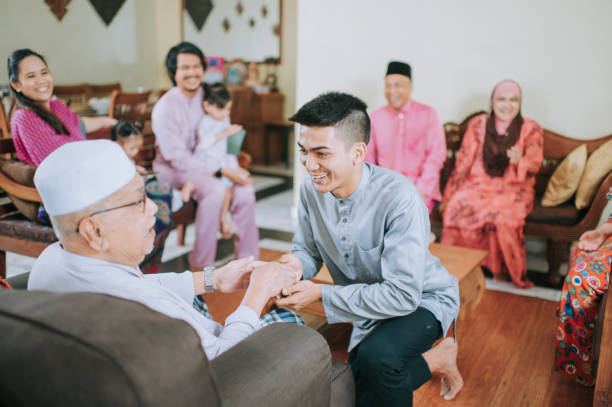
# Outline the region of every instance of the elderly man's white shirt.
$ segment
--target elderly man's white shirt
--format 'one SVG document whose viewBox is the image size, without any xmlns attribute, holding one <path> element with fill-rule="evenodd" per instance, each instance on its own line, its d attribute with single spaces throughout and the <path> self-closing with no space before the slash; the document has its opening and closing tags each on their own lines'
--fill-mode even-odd
<svg viewBox="0 0 612 407">
<path fill-rule="evenodd" d="M 226 319 L 225 327 L 205 317 L 192 307 L 194 293 L 192 273 L 187 271 L 182 273 L 165 273 L 144 275 L 137 268 L 74 254 L 62 248 L 58 242 L 47 247 L 34 264 L 28 283 L 28 290 L 44 290 L 58 292 L 90 292 L 110 295 L 138 302 L 154 310 L 174 318 L 182 319 L 193 327 L 200 337 L 203 349 L 209 359 L 214 358 L 257 330 L 262 327 L 258 315 L 249 307 L 241 306 Z"/>
</svg>

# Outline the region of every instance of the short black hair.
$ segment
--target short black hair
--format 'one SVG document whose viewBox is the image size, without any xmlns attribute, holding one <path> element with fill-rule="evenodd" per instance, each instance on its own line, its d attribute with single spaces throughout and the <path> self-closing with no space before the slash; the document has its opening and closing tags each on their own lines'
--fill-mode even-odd
<svg viewBox="0 0 612 407">
<path fill-rule="evenodd" d="M 111 140 L 116 141 L 120 140 L 124 140 L 132 136 L 137 135 L 141 135 L 142 130 L 144 126 L 144 123 L 141 119 L 135 122 L 131 122 L 126 120 L 121 120 L 116 123 L 111 129 Z"/>
<path fill-rule="evenodd" d="M 175 76 L 177 68 L 177 60 L 179 54 L 192 54 L 198 56 L 204 70 L 206 69 L 206 64 L 204 55 L 200 48 L 193 44 L 192 43 L 184 41 L 172 47 L 168 52 L 165 62 L 166 69 L 170 79 L 174 86 L 176 86 Z"/>
<path fill-rule="evenodd" d="M 204 101 L 208 102 L 209 104 L 214 105 L 221 109 L 225 107 L 230 100 L 231 97 L 229 92 L 224 84 L 220 82 L 211 85 L 204 82 Z"/>
<path fill-rule="evenodd" d="M 369 143 L 371 126 L 369 117 L 367 113 L 367 105 L 361 100 L 349 94 L 337 92 L 328 92 L 317 97 L 302 106 L 289 120 L 306 126 L 321 127 L 325 127 L 332 126 L 340 130 L 346 145 L 351 146 L 357 142 Z"/>
</svg>

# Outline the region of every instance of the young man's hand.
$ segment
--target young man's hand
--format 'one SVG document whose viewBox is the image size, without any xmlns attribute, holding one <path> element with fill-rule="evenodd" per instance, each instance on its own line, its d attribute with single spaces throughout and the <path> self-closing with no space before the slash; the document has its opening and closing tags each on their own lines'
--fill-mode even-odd
<svg viewBox="0 0 612 407">
<path fill-rule="evenodd" d="M 295 311 L 299 311 L 309 304 L 321 299 L 322 293 L 321 285 L 308 280 L 303 280 L 290 287 L 283 288 L 281 293 L 285 298 L 279 298 L 275 300 L 275 304 L 279 307 L 290 309 Z"/>
</svg>

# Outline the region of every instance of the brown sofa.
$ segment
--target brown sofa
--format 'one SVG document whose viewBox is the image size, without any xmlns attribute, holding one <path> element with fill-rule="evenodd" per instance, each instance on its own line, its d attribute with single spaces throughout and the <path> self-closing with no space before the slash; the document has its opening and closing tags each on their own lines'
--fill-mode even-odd
<svg viewBox="0 0 612 407">
<path fill-rule="evenodd" d="M 156 312 L 138 303 L 100 294 L 82 293 L 59 294 L 41 291 L 24 291 L 28 276 L 22 275 L 8 281 L 17 289 L 0 291 L 0 406 L 244 406 L 354 406 L 354 382 L 348 365 L 332 360 L 329 348 L 323 337 L 311 328 L 284 323 L 270 324 L 211 361 L 206 358 L 195 330 L 185 322 Z"/>
<path fill-rule="evenodd" d="M 544 159 L 540 170 L 536 176 L 536 183 L 535 187 L 536 195 L 533 209 L 526 219 L 525 234 L 546 239 L 547 245 L 546 255 L 548 264 L 548 280 L 551 285 L 560 286 L 562 280 L 559 271 L 560 265 L 568 260 L 570 243 L 578 239 L 583 232 L 595 228 L 606 204 L 606 193 L 612 185 L 612 172 L 607 175 L 600 185 L 591 204 L 587 209 L 580 211 L 575 208 L 573 200 L 555 207 L 542 207 L 541 200 L 550 178 L 556 168 L 567 154 L 580 145 L 585 143 L 589 154 L 605 142 L 612 139 L 612 135 L 592 140 L 583 140 L 571 139 L 544 128 Z M 442 193 L 453 170 L 456 156 L 461 145 L 461 140 L 471 115 L 460 124 L 449 122 L 444 125 L 447 147 L 447 158 L 441 171 L 440 185 Z M 431 214 L 432 223 L 441 224 L 442 216 L 435 207 Z"/>
</svg>

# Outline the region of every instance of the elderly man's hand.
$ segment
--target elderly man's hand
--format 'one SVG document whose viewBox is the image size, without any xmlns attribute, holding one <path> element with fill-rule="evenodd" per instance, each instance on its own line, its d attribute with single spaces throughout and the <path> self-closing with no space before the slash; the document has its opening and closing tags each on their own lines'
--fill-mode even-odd
<svg viewBox="0 0 612 407">
<path fill-rule="evenodd" d="M 251 273 L 250 286 L 256 289 L 266 290 L 267 299 L 279 295 L 282 289 L 294 285 L 301 277 L 301 271 L 298 271 L 286 264 L 282 264 L 274 262 L 270 262 L 254 269 Z"/>
<path fill-rule="evenodd" d="M 299 272 L 299 278 L 301 278 L 303 273 L 302 266 L 301 262 L 298 257 L 293 254 L 289 253 L 288 253 L 281 256 L 279 261 L 281 264 L 285 264 L 293 269 L 297 272 Z"/>
<path fill-rule="evenodd" d="M 213 284 L 215 291 L 226 293 L 231 293 L 248 287 L 252 271 L 257 263 L 252 256 L 244 259 L 235 260 L 213 271 Z"/>
<path fill-rule="evenodd" d="M 286 308 L 296 311 L 299 311 L 311 303 L 321 299 L 322 293 L 321 285 L 308 280 L 306 280 L 297 282 L 294 286 L 284 288 L 281 293 L 284 297 L 275 300 L 275 304 L 279 307 Z"/>
</svg>

